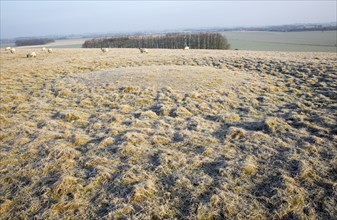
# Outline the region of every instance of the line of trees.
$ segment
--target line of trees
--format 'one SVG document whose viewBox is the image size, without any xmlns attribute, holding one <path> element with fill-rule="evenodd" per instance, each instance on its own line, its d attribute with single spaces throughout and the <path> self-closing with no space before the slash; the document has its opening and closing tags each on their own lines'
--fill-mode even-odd
<svg viewBox="0 0 337 220">
<path fill-rule="evenodd" d="M 183 33 L 172 33 L 170 34 L 160 35 L 138 36 L 125 36 L 121 37 L 101 38 L 97 38 L 85 41 L 82 47 L 85 48 L 157 48 L 180 49 L 188 46 L 192 49 L 229 49 L 230 45 L 226 37 L 219 33 L 195 33 L 191 34 Z"/>
<path fill-rule="evenodd" d="M 54 39 L 44 38 L 33 38 L 29 39 L 18 39 L 15 41 L 15 45 L 17 46 L 21 46 L 38 45 L 43 45 L 49 43 L 54 42 Z"/>
</svg>

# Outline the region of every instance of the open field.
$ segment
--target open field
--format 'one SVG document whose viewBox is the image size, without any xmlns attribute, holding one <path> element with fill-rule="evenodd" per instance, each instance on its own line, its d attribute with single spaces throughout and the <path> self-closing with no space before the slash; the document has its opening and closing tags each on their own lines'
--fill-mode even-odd
<svg viewBox="0 0 337 220">
<path fill-rule="evenodd" d="M 22 46 L 18 47 L 19 48 L 25 49 L 26 48 L 36 48 L 38 49 L 43 47 L 54 48 L 81 48 L 83 43 L 87 40 L 89 39 L 87 38 L 79 38 L 77 39 L 69 39 L 59 40 L 55 40 L 55 42 L 50 43 L 43 45 Z M 7 44 L 3 44 L 2 43 L 1 48 L 10 47 L 16 47 L 14 43 L 9 43 Z"/>
<path fill-rule="evenodd" d="M 307 53 L 189 50 L 149 50 L 149 54 L 140 54 L 137 49 L 112 49 L 106 54 L 97 49 L 55 49 L 52 54 L 37 51 L 37 58 L 25 58 L 30 48 L 18 49 L 15 55 L 1 51 L 0 114 L 0 219 L 223 219 L 334 219 L 337 214 L 337 127 L 337 57 L 335 53 Z"/>
<path fill-rule="evenodd" d="M 231 49 L 249 50 L 258 51 L 286 51 L 309 52 L 333 52 L 337 53 L 337 31 L 327 31 L 323 32 L 319 31 L 297 32 L 248 32 L 223 32 L 229 41 L 231 45 Z"/>
<path fill-rule="evenodd" d="M 18 48 L 26 49 L 24 48 L 36 48 L 38 49 L 43 47 L 54 48 L 81 48 L 83 43 L 87 40 L 89 39 L 87 38 L 81 38 L 77 39 L 71 39 L 59 40 L 55 40 L 55 42 L 53 42 L 43 45 L 22 46 Z M 15 47 L 15 46 L 13 43 L 12 45 L 8 45 L 8 46 Z"/>
<path fill-rule="evenodd" d="M 241 50 L 264 51 L 280 51 L 303 52 L 333 52 L 337 53 L 337 31 L 330 31 L 322 32 L 318 31 L 298 32 L 248 32 L 222 32 L 227 38 L 231 46 L 231 50 L 237 49 Z M 76 39 L 56 40 L 55 42 L 44 45 L 40 45 L 20 47 L 21 48 L 40 48 L 44 47 L 57 48 L 81 48 L 86 39 L 82 38 L 80 39 Z M 14 43 L 12 44 L 4 44 L 0 47 L 12 46 L 10 47 L 15 47 Z"/>
</svg>

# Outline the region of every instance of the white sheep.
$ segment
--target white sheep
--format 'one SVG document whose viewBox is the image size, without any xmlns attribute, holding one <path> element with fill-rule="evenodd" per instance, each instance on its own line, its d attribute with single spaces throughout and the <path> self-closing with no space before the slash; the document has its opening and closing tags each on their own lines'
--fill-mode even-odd
<svg viewBox="0 0 337 220">
<path fill-rule="evenodd" d="M 143 53 L 148 53 L 148 49 L 144 48 L 139 48 L 140 52 Z"/>
<path fill-rule="evenodd" d="M 46 51 L 46 48 L 44 47 L 43 46 L 42 51 Z"/>
<path fill-rule="evenodd" d="M 48 53 L 52 53 L 53 51 L 50 47 L 48 50 Z"/>
<path fill-rule="evenodd" d="M 29 53 L 27 54 L 27 58 L 34 57 L 36 57 L 36 53 L 34 52 Z"/>
<path fill-rule="evenodd" d="M 11 48 L 10 51 L 11 53 L 15 53 L 16 49 L 15 51 L 15 48 Z"/>
<path fill-rule="evenodd" d="M 190 49 L 187 45 L 186 47 L 185 45 L 184 50 L 189 50 Z"/>
<path fill-rule="evenodd" d="M 109 51 L 108 48 L 101 48 L 101 51 L 104 53 Z"/>
<path fill-rule="evenodd" d="M 6 46 L 5 51 L 10 51 L 11 49 L 11 47 L 7 47 Z"/>
</svg>

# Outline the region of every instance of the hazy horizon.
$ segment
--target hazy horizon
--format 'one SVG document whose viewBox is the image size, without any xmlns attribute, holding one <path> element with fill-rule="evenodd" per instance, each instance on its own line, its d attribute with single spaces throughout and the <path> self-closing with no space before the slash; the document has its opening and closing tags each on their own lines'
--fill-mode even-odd
<svg viewBox="0 0 337 220">
<path fill-rule="evenodd" d="M 79 34 L 92 33 L 113 33 L 147 31 L 155 31 L 194 28 L 266 26 L 302 23 L 318 23 L 337 22 L 336 7 L 336 1 L 237 1 L 209 1 L 205 2 L 199 1 L 131 1 L 50 1 L 46 2 L 38 1 L 1 1 L 1 39 L 34 36 Z"/>
</svg>

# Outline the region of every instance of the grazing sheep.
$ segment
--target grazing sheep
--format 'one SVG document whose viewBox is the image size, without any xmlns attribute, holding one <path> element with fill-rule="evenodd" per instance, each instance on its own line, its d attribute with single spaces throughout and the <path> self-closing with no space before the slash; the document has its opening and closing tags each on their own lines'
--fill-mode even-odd
<svg viewBox="0 0 337 220">
<path fill-rule="evenodd" d="M 185 45 L 184 50 L 189 50 L 190 49 L 187 45 L 186 47 Z"/>
<path fill-rule="evenodd" d="M 7 47 L 6 46 L 5 51 L 10 51 L 11 49 L 11 47 Z"/>
<path fill-rule="evenodd" d="M 148 49 L 144 48 L 139 48 L 140 52 L 143 53 L 148 53 Z"/>
<path fill-rule="evenodd" d="M 101 51 L 104 53 L 109 51 L 108 48 L 101 48 Z"/>
<path fill-rule="evenodd" d="M 27 58 L 34 57 L 36 57 L 36 53 L 34 52 L 30 52 L 32 53 L 27 54 Z"/>
<path fill-rule="evenodd" d="M 50 47 L 48 50 L 48 53 L 52 53 L 53 51 Z"/>
<path fill-rule="evenodd" d="M 44 47 L 43 46 L 42 51 L 46 51 L 46 48 Z"/>
<path fill-rule="evenodd" d="M 11 48 L 10 51 L 11 53 L 15 53 L 15 48 Z"/>
</svg>

